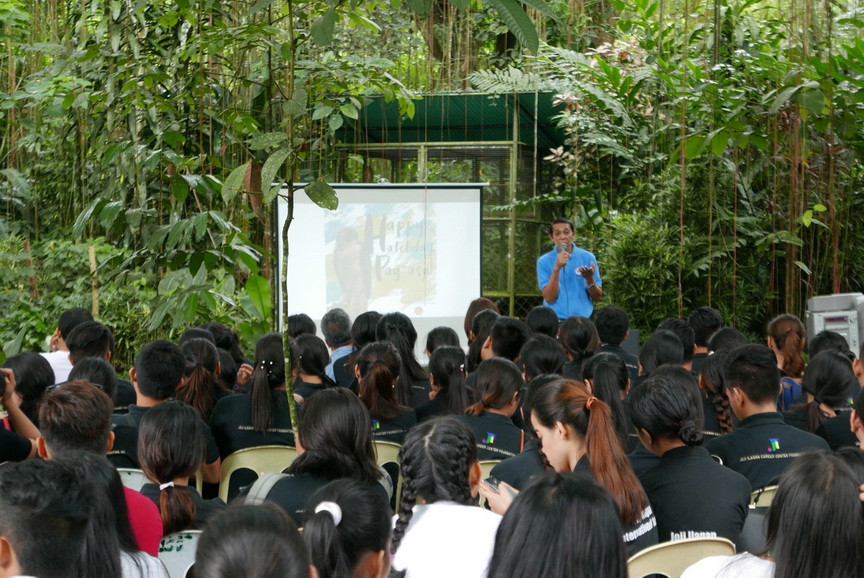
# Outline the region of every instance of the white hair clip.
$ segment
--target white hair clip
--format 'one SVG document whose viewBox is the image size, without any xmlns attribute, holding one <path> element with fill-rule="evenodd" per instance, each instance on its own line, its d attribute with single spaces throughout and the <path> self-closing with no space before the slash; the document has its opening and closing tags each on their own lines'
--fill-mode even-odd
<svg viewBox="0 0 864 578">
<path fill-rule="evenodd" d="M 159 485 L 159 490 L 162 491 L 170 487 L 175 487 L 175 485 L 173 481 L 172 481 Z"/>
<path fill-rule="evenodd" d="M 329 513 L 333 519 L 335 526 L 338 526 L 342 518 L 342 512 L 341 508 L 337 503 L 330 501 L 323 501 L 316 506 L 314 511 L 316 514 L 322 511 L 325 511 Z"/>
</svg>

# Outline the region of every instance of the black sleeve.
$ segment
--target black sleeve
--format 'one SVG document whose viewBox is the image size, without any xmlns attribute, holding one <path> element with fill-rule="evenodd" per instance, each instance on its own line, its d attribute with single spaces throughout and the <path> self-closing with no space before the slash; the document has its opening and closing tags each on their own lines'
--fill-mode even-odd
<svg viewBox="0 0 864 578">
<path fill-rule="evenodd" d="M 206 463 L 209 464 L 214 462 L 220 458 L 220 453 L 213 434 L 208 424 L 202 420 L 201 421 L 202 430 L 205 436 L 207 452 L 206 453 Z"/>
<path fill-rule="evenodd" d="M 32 449 L 32 444 L 31 440 L 14 432 L 5 429 L 0 426 L 0 463 L 8 461 L 21 461 L 28 458 Z"/>
</svg>

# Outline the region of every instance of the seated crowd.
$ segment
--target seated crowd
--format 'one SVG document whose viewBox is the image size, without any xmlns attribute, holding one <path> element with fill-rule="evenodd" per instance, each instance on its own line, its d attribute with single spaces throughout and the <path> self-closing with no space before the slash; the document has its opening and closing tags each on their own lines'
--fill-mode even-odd
<svg viewBox="0 0 864 578">
<path fill-rule="evenodd" d="M 765 345 L 751 343 L 710 307 L 696 308 L 687 319 L 665 319 L 635 352 L 628 349 L 629 317 L 623 309 L 606 305 L 589 318 L 573 317 L 560 321 L 552 310 L 537 306 L 522 320 L 500 315 L 493 301 L 473 300 L 465 317 L 466 349 L 454 329 L 440 326 L 425 336 L 426 369 L 414 354 L 418 336 L 410 318 L 401 313 L 365 312 L 352 321 L 341 308 L 327 312 L 318 328 L 305 314 L 289 318 L 288 366 L 281 332 L 262 336 L 248 361 L 233 330 L 213 321 L 187 331 L 177 341 L 154 340 L 139 350 L 125 382 L 113 370 L 113 333 L 82 308 L 64 312 L 51 339 L 52 353 L 20 353 L 2 364 L 4 417 L 0 442 L 0 577 L 169 577 L 159 553 L 164 536 L 202 529 L 191 576 L 360 578 L 628 576 L 628 558 L 656 544 L 688 539 L 725 538 L 737 546 L 738 555 L 705 557 L 683 572 L 685 577 L 864 577 L 864 505 L 858 491 L 864 486 L 863 351 L 852 352 L 843 336 L 825 331 L 806 344 L 804 325 L 793 315 L 781 315 L 768 324 Z M 239 452 L 266 445 L 288 457 L 265 472 L 230 467 Z M 128 469 L 141 470 L 145 482 L 136 490 L 124 485 Z M 768 509 L 752 502 L 765 488 L 777 488 Z"/>
</svg>

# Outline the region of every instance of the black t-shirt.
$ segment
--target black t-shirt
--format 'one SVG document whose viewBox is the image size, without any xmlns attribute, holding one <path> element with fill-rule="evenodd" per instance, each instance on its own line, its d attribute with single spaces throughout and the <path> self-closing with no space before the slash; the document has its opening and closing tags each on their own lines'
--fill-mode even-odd
<svg viewBox="0 0 864 578">
<path fill-rule="evenodd" d="M 777 411 L 752 415 L 741 422 L 735 431 L 706 441 L 704 448 L 724 465 L 741 474 L 750 481 L 752 490 L 774 484 L 788 465 L 803 452 L 810 449 L 829 449 L 827 442 L 818 436 L 787 425 Z"/>
<path fill-rule="evenodd" d="M 404 407 L 400 407 L 400 413 L 394 419 L 388 420 L 378 419 L 372 418 L 372 435 L 375 440 L 388 441 L 400 444 L 402 443 L 407 433 L 417 422 L 417 418 L 413 409 Z"/>
<path fill-rule="evenodd" d="M 449 396 L 449 389 L 443 389 L 438 392 L 435 398 L 424 403 L 416 407 L 415 412 L 418 424 L 430 418 L 448 414 Z"/>
<path fill-rule="evenodd" d="M 248 395 L 234 395 L 223 398 L 215 406 L 211 417 L 210 426 L 214 438 L 223 459 L 229 455 L 241 449 L 266 445 L 276 445 L 295 446 L 294 432 L 291 426 L 289 407 L 285 392 L 279 392 L 273 412 L 272 426 L 264 433 L 252 428 L 252 401 Z"/>
<path fill-rule="evenodd" d="M 703 353 L 694 353 L 691 364 L 691 369 L 697 376 L 701 374 L 701 371 L 704 360 L 708 357 L 708 353 Z"/>
<path fill-rule="evenodd" d="M 661 542 L 688 538 L 721 537 L 737 542 L 747 516 L 750 496 L 750 485 L 746 478 L 714 461 L 704 448 L 683 446 L 668 451 L 661 457 L 659 465 L 639 476 L 657 518 L 659 537 Z"/>
<path fill-rule="evenodd" d="M 344 387 L 356 393 L 358 390 L 358 384 L 353 369 L 352 359 L 354 355 L 350 354 L 336 360 L 333 366 L 335 381 L 340 387 Z"/>
<path fill-rule="evenodd" d="M 174 488 L 185 492 L 190 498 L 195 507 L 196 515 L 196 528 L 200 529 L 205 525 L 212 515 L 226 507 L 225 502 L 218 498 L 204 500 L 194 487 L 186 486 L 177 486 Z M 151 483 L 146 483 L 141 488 L 140 493 L 154 502 L 158 508 L 161 492 L 158 485 Z"/>
<path fill-rule="evenodd" d="M 142 418 L 149 408 L 133 404 L 129 406 L 127 414 L 116 415 L 112 416 L 112 430 L 115 435 L 113 448 L 108 454 L 108 458 L 115 467 L 134 468 L 140 468 L 137 455 L 138 429 Z M 206 457 L 205 462 L 209 464 L 217 461 L 220 457 L 219 450 L 209 426 L 201 419 L 200 424 L 206 440 Z"/>
<path fill-rule="evenodd" d="M 628 454 L 628 459 L 637 477 L 641 477 L 645 473 L 657 466 L 660 462 L 660 457 L 646 449 L 638 439 L 637 440 L 634 450 Z"/>
<path fill-rule="evenodd" d="M 7 461 L 14 462 L 22 461 L 28 458 L 32 449 L 32 444 L 31 440 L 27 438 L 0 426 L 0 464 Z"/>
<path fill-rule="evenodd" d="M 545 471 L 545 469 L 536 440 L 529 440 L 525 444 L 522 452 L 514 456 L 505 459 L 491 469 L 490 476 L 506 483 L 518 490 L 522 490 L 534 476 Z"/>
<path fill-rule="evenodd" d="M 705 390 L 701 390 L 702 403 L 703 407 L 704 419 L 702 431 L 705 436 L 713 438 L 722 435 L 719 420 L 717 416 L 715 405 L 708 400 Z"/>
<path fill-rule="evenodd" d="M 859 442 L 855 434 L 851 431 L 850 420 L 850 411 L 840 412 L 834 417 L 830 418 L 823 421 L 816 430 L 815 433 L 827 441 L 831 449 L 835 450 L 842 447 L 859 447 Z"/>
<path fill-rule="evenodd" d="M 293 393 L 302 397 L 304 401 L 316 393 L 322 391 L 328 387 L 325 383 L 313 383 L 298 381 L 293 384 Z"/>
<path fill-rule="evenodd" d="M 414 396 L 414 400 L 413 407 L 416 408 L 429 401 L 429 395 L 431 391 L 431 386 L 428 377 L 422 379 L 413 381 L 412 384 L 412 389 Z"/>
<path fill-rule="evenodd" d="M 114 410 L 114 414 L 124 414 L 128 412 L 128 406 L 135 404 L 137 397 L 132 384 L 128 381 L 118 379 L 117 386 L 117 392 Z"/>
<path fill-rule="evenodd" d="M 523 432 L 513 424 L 509 417 L 500 414 L 485 412 L 477 416 L 467 414 L 457 418 L 470 427 L 474 434 L 477 446 L 479 460 L 500 460 L 520 453 L 523 441 Z"/>
<path fill-rule="evenodd" d="M 604 352 L 613 353 L 623 360 L 628 370 L 631 380 L 635 380 L 638 376 L 638 358 L 634 355 L 628 352 L 619 346 L 604 343 L 599 347 L 598 352 Z"/>
</svg>

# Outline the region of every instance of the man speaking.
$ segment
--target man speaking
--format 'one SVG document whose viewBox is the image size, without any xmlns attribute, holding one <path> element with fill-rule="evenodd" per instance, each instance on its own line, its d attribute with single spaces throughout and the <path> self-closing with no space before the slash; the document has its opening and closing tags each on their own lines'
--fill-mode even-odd
<svg viewBox="0 0 864 578">
<path fill-rule="evenodd" d="M 593 254 L 574 245 L 574 230 L 572 222 L 564 218 L 557 218 L 552 221 L 549 238 L 555 245 L 552 250 L 538 258 L 537 263 L 538 282 L 544 301 L 544 305 L 553 309 L 561 320 L 574 316 L 590 317 L 594 309 L 593 302 L 602 298 L 602 284 L 596 259 Z"/>
</svg>

